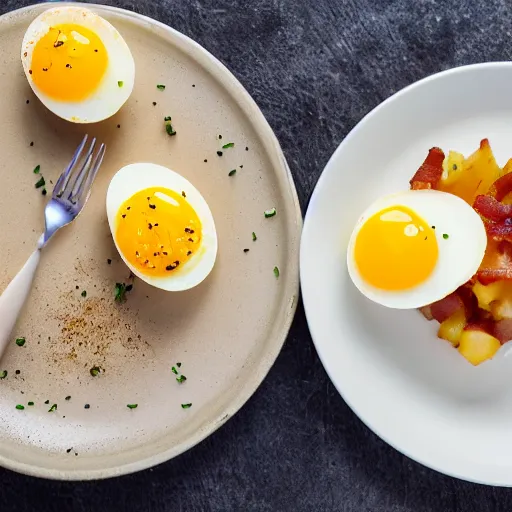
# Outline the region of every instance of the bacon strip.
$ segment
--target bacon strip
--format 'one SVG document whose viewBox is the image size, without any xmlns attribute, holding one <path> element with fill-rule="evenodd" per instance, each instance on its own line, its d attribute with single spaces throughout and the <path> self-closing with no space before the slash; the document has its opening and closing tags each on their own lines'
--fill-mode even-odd
<svg viewBox="0 0 512 512">
<path fill-rule="evenodd" d="M 461 298 L 456 291 L 452 293 L 439 301 L 430 304 L 430 310 L 432 317 L 440 323 L 441 323 L 448 318 L 454 314 L 458 309 L 464 308 L 464 304 Z"/>
<path fill-rule="evenodd" d="M 494 197 L 487 195 L 478 195 L 475 200 L 473 207 L 478 213 L 487 219 L 496 222 L 504 222 L 508 219 L 512 219 L 512 204 L 504 204 Z"/>
<path fill-rule="evenodd" d="M 509 222 L 507 218 L 507 221 L 503 222 L 495 223 L 485 223 L 486 233 L 487 231 L 488 236 L 492 238 L 497 241 L 512 241 L 512 222 Z"/>
<path fill-rule="evenodd" d="M 423 163 L 410 181 L 411 190 L 429 189 L 436 188 L 443 174 L 443 169 L 442 165 L 445 157 L 444 153 L 438 146 L 430 149 L 428 154 Z"/>
<path fill-rule="evenodd" d="M 512 244 L 507 241 L 502 241 L 498 244 L 493 241 L 489 241 L 485 257 L 477 273 L 477 278 L 482 284 L 487 285 L 500 280 L 512 280 Z"/>
<path fill-rule="evenodd" d="M 497 179 L 491 187 L 490 194 L 494 196 L 497 201 L 502 201 L 505 197 L 507 195 L 512 191 L 512 172 L 510 172 Z"/>
</svg>

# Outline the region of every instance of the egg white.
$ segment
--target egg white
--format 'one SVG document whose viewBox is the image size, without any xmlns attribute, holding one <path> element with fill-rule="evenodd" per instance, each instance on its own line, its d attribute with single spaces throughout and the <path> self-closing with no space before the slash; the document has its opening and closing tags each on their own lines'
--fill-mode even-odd
<svg viewBox="0 0 512 512">
<path fill-rule="evenodd" d="M 409 190 L 378 199 L 363 213 L 352 232 L 347 251 L 347 263 L 349 275 L 360 292 L 373 301 L 385 306 L 398 309 L 412 309 L 430 304 L 445 297 L 473 277 L 480 265 L 484 256 L 487 243 L 487 237 L 484 225 L 480 217 L 469 204 L 455 195 L 434 190 Z M 354 257 L 355 242 L 360 229 L 369 218 L 380 211 L 393 206 L 403 206 L 412 210 L 431 226 L 435 226 L 435 234 L 439 249 L 437 263 L 431 275 L 422 283 L 413 288 L 400 291 L 387 291 L 376 288 L 367 283 L 360 275 Z M 448 234 L 448 239 L 443 238 L 443 234 Z"/>
<path fill-rule="evenodd" d="M 26 32 L 22 43 L 21 58 L 26 77 L 32 89 L 41 102 L 51 111 L 58 116 L 69 121 L 77 123 L 92 123 L 101 121 L 114 115 L 124 104 L 132 93 L 135 77 L 135 64 L 130 49 L 118 31 L 107 21 L 91 11 L 82 7 L 72 6 L 62 6 L 46 10 L 31 23 Z M 93 32 L 102 40 L 108 55 L 108 62 L 104 77 L 95 91 L 91 92 L 90 96 L 78 102 L 63 101 L 55 100 L 47 95 L 38 88 L 29 72 L 31 65 L 33 52 L 36 44 L 52 27 L 60 24 L 75 24 L 85 27 Z M 119 88 L 118 81 L 123 81 L 123 86 Z"/>
<path fill-rule="evenodd" d="M 149 284 L 168 291 L 180 291 L 189 289 L 201 283 L 210 273 L 215 263 L 218 245 L 214 220 L 208 204 L 198 190 L 187 180 L 177 173 L 165 167 L 150 163 L 136 163 L 125 166 L 116 173 L 112 179 L 108 188 L 106 200 L 107 215 L 110 229 L 117 249 L 123 260 L 133 273 L 138 277 Z M 195 211 L 202 225 L 202 238 L 200 246 L 194 253 L 187 262 L 180 265 L 179 269 L 168 276 L 160 277 L 153 277 L 142 273 L 130 264 L 120 250 L 115 235 L 117 229 L 116 216 L 123 203 L 138 192 L 151 187 L 163 187 L 181 194 L 183 190 L 186 195 L 186 199 Z"/>
</svg>

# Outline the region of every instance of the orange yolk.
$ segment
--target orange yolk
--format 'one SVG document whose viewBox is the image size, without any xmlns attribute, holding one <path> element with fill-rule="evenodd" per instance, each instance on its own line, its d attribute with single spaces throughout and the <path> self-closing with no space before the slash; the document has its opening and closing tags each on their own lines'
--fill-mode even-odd
<svg viewBox="0 0 512 512">
<path fill-rule="evenodd" d="M 201 223 L 195 211 L 183 195 L 162 187 L 154 187 L 140 191 L 123 203 L 116 217 L 116 242 L 121 252 L 131 265 L 138 269 L 141 273 L 151 276 L 168 276 L 177 270 L 179 266 L 184 264 L 198 249 L 201 243 L 202 231 Z"/>
<path fill-rule="evenodd" d="M 356 238 L 354 252 L 355 262 L 362 278 L 369 284 L 377 288 L 385 290 L 405 290 L 416 286 L 426 280 L 433 271 L 438 259 L 438 247 L 434 230 L 421 218 L 414 211 L 402 206 L 395 206 L 378 212 L 368 219 L 361 228 Z"/>
<path fill-rule="evenodd" d="M 86 98 L 97 89 L 107 69 L 108 59 L 107 51 L 101 40 L 94 32 L 81 26 L 73 24 L 63 24 L 51 28 L 35 45 L 32 57 L 30 73 L 34 82 L 41 91 L 55 100 L 76 102 Z"/>
</svg>

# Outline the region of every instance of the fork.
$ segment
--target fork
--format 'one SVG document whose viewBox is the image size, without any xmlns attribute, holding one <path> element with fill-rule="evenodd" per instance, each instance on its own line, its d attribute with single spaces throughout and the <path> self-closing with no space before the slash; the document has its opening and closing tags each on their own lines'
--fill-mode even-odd
<svg viewBox="0 0 512 512">
<path fill-rule="evenodd" d="M 73 221 L 83 209 L 90 195 L 93 182 L 100 167 L 105 153 L 105 145 L 101 144 L 96 152 L 96 138 L 87 145 L 88 135 L 85 135 L 75 152 L 70 162 L 59 178 L 55 186 L 50 200 L 45 207 L 45 230 L 38 240 L 36 249 L 22 268 L 9 284 L 0 297 L 0 359 L 5 350 L 18 317 L 29 294 L 31 287 L 41 256 L 41 251 L 51 238 L 59 229 Z"/>
</svg>

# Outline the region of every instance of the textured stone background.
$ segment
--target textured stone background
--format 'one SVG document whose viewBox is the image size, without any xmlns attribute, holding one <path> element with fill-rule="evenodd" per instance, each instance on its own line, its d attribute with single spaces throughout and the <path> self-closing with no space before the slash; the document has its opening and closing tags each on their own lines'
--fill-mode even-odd
<svg viewBox="0 0 512 512">
<path fill-rule="evenodd" d="M 270 511 L 495 512 L 512 510 L 512 491 L 474 485 L 439 475 L 407 459 L 379 440 L 354 416 L 329 381 L 315 353 L 301 306 L 288 340 L 273 370 L 248 404 L 228 424 L 196 448 L 174 460 L 146 472 L 108 481 L 85 483 L 61 483 L 32 479 L 0 469 L 0 506 L 7 511 L 153 511 Z M 199 42 L 231 69 L 259 104 L 279 138 L 295 178 L 303 209 L 329 156 L 353 126 L 378 103 L 402 87 L 429 74 L 458 65 L 486 61 L 511 60 L 512 7 L 509 0 L 118 0 L 105 2 L 151 16 L 170 25 Z M 23 0 L 1 0 L 0 10 L 4 12 L 30 3 Z"/>
</svg>

